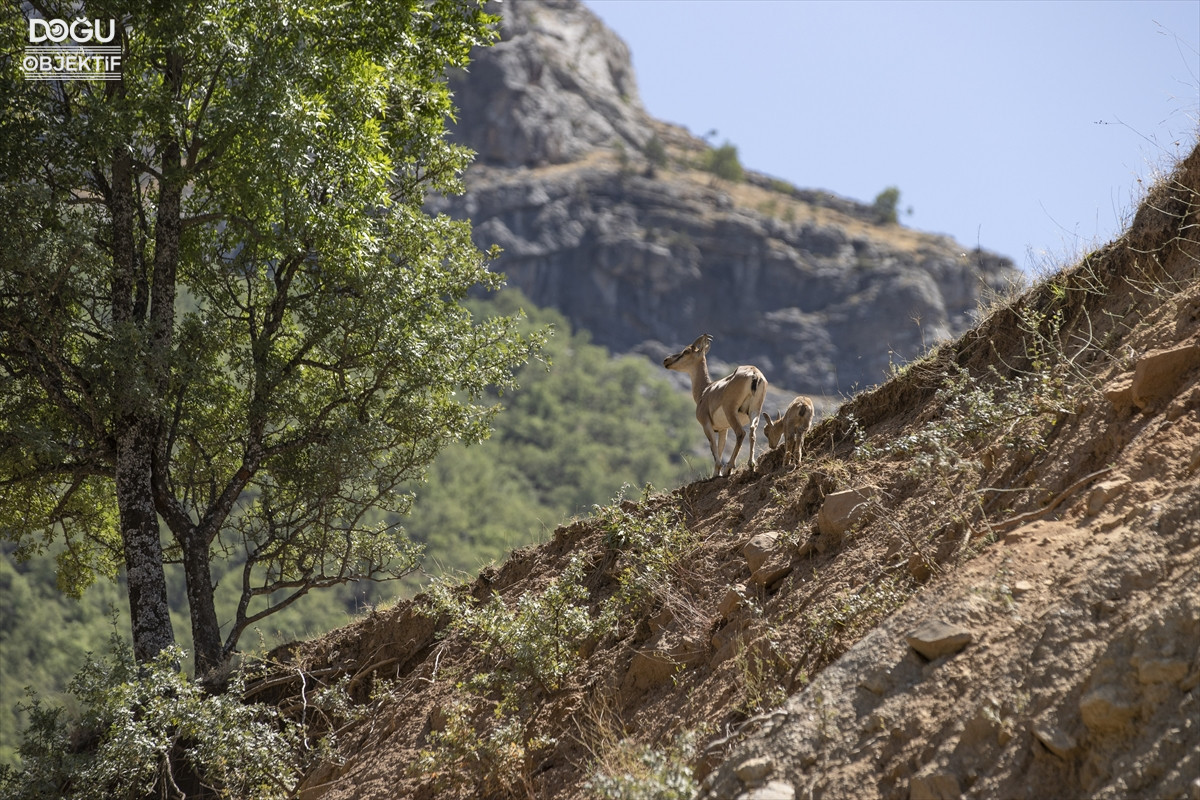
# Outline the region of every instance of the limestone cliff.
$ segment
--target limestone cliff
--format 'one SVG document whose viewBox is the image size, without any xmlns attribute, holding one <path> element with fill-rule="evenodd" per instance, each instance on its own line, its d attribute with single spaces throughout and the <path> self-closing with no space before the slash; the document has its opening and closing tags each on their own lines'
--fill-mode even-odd
<svg viewBox="0 0 1200 800">
<path fill-rule="evenodd" d="M 774 386 L 812 394 L 837 395 L 880 382 L 889 367 L 969 328 L 981 300 L 1021 280 L 1008 258 L 965 248 L 950 239 L 879 222 L 872 207 L 826 193 L 799 189 L 755 172 L 734 183 L 701 169 L 709 145 L 681 129 L 652 119 L 641 106 L 627 47 L 582 4 L 563 0 L 513 0 L 495 8 L 503 15 L 502 41 L 477 53 L 469 72 L 456 76 L 452 87 L 462 114 L 454 136 L 480 153 L 468 175 L 466 196 L 433 200 L 433 208 L 473 220 L 479 245 L 499 244 L 505 253 L 496 265 L 536 303 L 560 309 L 575 326 L 590 331 L 595 341 L 617 352 L 638 351 L 656 359 L 705 332 L 715 335 L 715 359 L 760 365 Z"/>
</svg>

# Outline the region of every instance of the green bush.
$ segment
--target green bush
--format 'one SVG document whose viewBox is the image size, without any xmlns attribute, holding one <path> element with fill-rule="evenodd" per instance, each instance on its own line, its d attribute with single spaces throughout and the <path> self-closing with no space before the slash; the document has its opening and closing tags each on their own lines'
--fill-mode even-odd
<svg viewBox="0 0 1200 800">
<path fill-rule="evenodd" d="M 685 800 L 694 796 L 698 788 L 689 764 L 696 754 L 693 737 L 684 736 L 677 739 L 669 749 L 663 750 L 653 748 L 625 739 L 603 755 L 603 762 L 597 764 L 585 787 L 604 800 Z"/>
<path fill-rule="evenodd" d="M 702 169 L 712 173 L 718 177 L 733 182 L 740 182 L 744 176 L 744 171 L 739 159 L 737 147 L 729 142 L 726 142 L 718 148 L 711 149 L 706 152 L 702 162 Z"/>
<path fill-rule="evenodd" d="M 444 581 L 434 583 L 429 593 L 434 610 L 449 616 L 449 628 L 474 641 L 496 668 L 480 674 L 476 681 L 483 688 L 495 688 L 515 706 L 534 684 L 546 690 L 557 689 L 567 674 L 578 665 L 580 645 L 603 627 L 603 620 L 590 616 L 587 606 L 588 592 L 583 586 L 584 566 L 580 558 L 573 558 L 565 570 L 540 593 L 526 592 L 517 599 L 515 607 L 509 608 L 501 597 L 495 595 L 479 605 L 468 594 L 453 589 Z"/>
<path fill-rule="evenodd" d="M 652 135 L 643 147 L 643 153 L 651 164 L 656 167 L 666 167 L 668 158 L 666 148 L 662 141 L 657 135 Z"/>
<path fill-rule="evenodd" d="M 897 224 L 899 220 L 898 213 L 898 205 L 901 191 L 895 186 L 890 186 L 879 192 L 874 201 L 873 208 L 880 222 L 887 224 Z"/>
<path fill-rule="evenodd" d="M 660 509 L 646 516 L 629 513 L 622 508 L 622 496 L 618 495 L 611 505 L 595 508 L 595 517 L 605 531 L 605 545 L 620 555 L 619 588 L 606 612 L 615 620 L 625 619 L 645 611 L 655 604 L 670 606 L 677 598 L 673 579 L 681 561 L 697 546 L 696 535 L 683 524 L 676 509 Z M 642 497 L 643 506 L 649 497 L 650 489 L 648 485 Z"/>
<path fill-rule="evenodd" d="M 31 722 L 20 750 L 22 768 L 0 767 L 0 799 L 17 800 L 53 797 L 86 800 L 120 800 L 150 796 L 182 799 L 203 792 L 209 797 L 267 800 L 291 796 L 304 760 L 300 727 L 281 718 L 274 708 L 242 702 L 243 683 L 236 678 L 225 693 L 211 694 L 179 670 L 184 653 L 173 647 L 148 664 L 136 665 L 130 647 L 114 635 L 111 660 L 89 659 L 68 689 L 81 708 L 78 720 L 64 720 L 63 708 L 49 708 L 34 696 L 26 707 Z"/>
</svg>

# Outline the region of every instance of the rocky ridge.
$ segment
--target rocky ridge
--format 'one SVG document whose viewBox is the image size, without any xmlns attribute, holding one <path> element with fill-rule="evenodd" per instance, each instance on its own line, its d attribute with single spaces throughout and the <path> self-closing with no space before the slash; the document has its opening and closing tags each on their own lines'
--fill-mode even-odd
<svg viewBox="0 0 1200 800">
<path fill-rule="evenodd" d="M 473 221 L 479 245 L 499 244 L 505 252 L 496 265 L 536 303 L 561 310 L 575 327 L 588 330 L 596 342 L 618 352 L 638 351 L 656 360 L 706 331 L 716 338 L 714 354 L 732 363 L 756 363 L 776 387 L 831 397 L 880 382 L 890 368 L 971 327 L 981 303 L 1023 279 L 1007 258 L 960 245 L 949 238 L 881 223 L 873 208 L 824 192 L 799 189 L 755 172 L 732 182 L 698 168 L 712 148 L 683 129 L 652 119 L 641 105 L 627 47 L 582 4 L 560 0 L 513 0 L 495 8 L 503 15 L 502 40 L 478 53 L 469 71 L 451 83 L 461 112 L 454 136 L 478 152 L 478 162 L 466 174 L 466 195 L 433 200 L 431 208 Z"/>
</svg>

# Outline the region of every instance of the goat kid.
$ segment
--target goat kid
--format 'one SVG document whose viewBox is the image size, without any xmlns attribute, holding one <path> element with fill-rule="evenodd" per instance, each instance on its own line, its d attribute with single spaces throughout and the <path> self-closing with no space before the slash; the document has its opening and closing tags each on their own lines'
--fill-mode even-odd
<svg viewBox="0 0 1200 800">
<path fill-rule="evenodd" d="M 730 375 L 714 382 L 710 377 L 705 356 L 714 340 L 710 334 L 704 334 L 682 351 L 666 358 L 663 363 L 667 369 L 688 373 L 691 378 L 693 398 L 696 404 L 696 416 L 709 442 L 715 464 L 713 477 L 730 474 L 743 443 L 747 425 L 750 430 L 749 467 L 754 469 L 757 428 L 766 392 L 767 382 L 762 372 L 755 366 L 740 366 Z M 728 463 L 722 460 L 728 430 L 733 430 L 736 440 L 732 455 Z"/>
<path fill-rule="evenodd" d="M 804 437 L 810 428 L 814 417 L 814 407 L 812 402 L 807 396 L 797 396 L 777 419 L 772 420 L 769 414 L 761 414 L 765 420 L 765 431 L 770 448 L 775 448 L 782 439 L 785 443 L 784 465 L 793 464 L 793 469 L 800 464 L 802 456 L 802 445 Z"/>
</svg>

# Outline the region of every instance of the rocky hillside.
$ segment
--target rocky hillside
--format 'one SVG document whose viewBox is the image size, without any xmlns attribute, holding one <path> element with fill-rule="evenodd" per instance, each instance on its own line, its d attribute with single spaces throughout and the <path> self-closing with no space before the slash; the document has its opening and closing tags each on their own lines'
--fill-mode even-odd
<svg viewBox="0 0 1200 800">
<path fill-rule="evenodd" d="M 752 469 L 600 509 L 462 586 L 444 586 L 333 633 L 274 653 L 272 670 L 248 692 L 339 729 L 339 752 L 304 780 L 304 798 L 489 798 L 700 797 L 716 799 L 1033 797 L 1196 800 L 1200 795 L 1200 211 L 1200 147 L 1149 193 L 1124 236 L 1018 296 L 996 304 L 977 326 L 850 401 L 808 433 L 801 467 L 787 471 L 777 449 Z M 321 687 L 342 686 L 351 706 L 320 706 Z"/>
<path fill-rule="evenodd" d="M 537 304 L 557 308 L 598 343 L 618 352 L 639 351 L 657 360 L 707 331 L 716 337 L 715 354 L 731 361 L 759 365 L 774 386 L 817 395 L 837 395 L 880 382 L 890 367 L 970 328 L 980 302 L 1022 280 L 1009 259 L 966 247 L 950 239 L 881 223 L 874 208 L 823 192 L 803 190 L 749 171 L 740 181 L 725 180 L 702 168 L 713 149 L 687 131 L 652 119 L 641 105 L 627 47 L 582 4 L 565 0 L 510 0 L 494 9 L 503 15 L 502 41 L 483 51 L 453 86 L 461 113 L 455 136 L 480 154 L 467 176 L 467 195 L 435 202 L 436 209 L 473 220 L 479 245 L 499 244 L 505 251 L 497 266 Z"/>
</svg>

